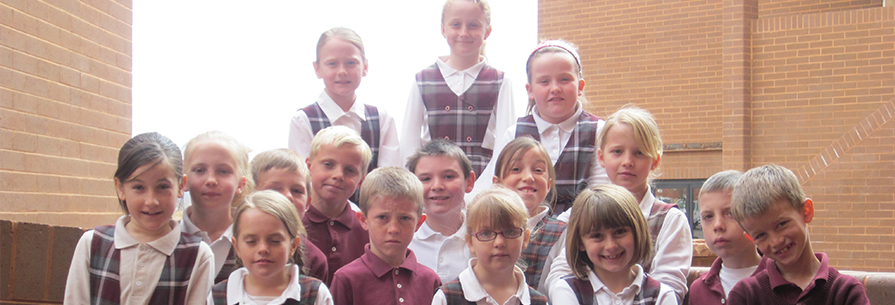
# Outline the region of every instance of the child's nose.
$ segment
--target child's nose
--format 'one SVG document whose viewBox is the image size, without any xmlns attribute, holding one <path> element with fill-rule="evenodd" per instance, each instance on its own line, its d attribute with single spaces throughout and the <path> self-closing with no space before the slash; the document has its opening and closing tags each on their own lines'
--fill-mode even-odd
<svg viewBox="0 0 895 305">
<path fill-rule="evenodd" d="M 719 219 L 714 221 L 714 229 L 713 227 L 714 232 L 722 232 L 726 231 L 726 221 L 722 220 L 724 219 Z"/>
<path fill-rule="evenodd" d="M 506 241 L 503 235 L 504 234 L 497 234 L 493 242 L 495 247 L 497 248 L 505 246 L 505 243 Z"/>
</svg>

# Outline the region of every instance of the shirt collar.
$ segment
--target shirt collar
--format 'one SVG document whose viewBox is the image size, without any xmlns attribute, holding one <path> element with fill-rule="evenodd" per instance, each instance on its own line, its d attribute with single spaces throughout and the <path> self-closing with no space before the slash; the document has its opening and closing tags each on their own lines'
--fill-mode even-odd
<svg viewBox="0 0 895 305">
<path fill-rule="evenodd" d="M 312 205 L 309 206 L 305 216 L 310 222 L 319 223 L 323 223 L 332 220 L 340 223 L 343 225 L 347 226 L 355 221 L 357 221 L 356 214 L 350 207 L 350 203 L 345 206 L 343 211 L 336 217 L 331 219 L 317 209 Z"/>
<path fill-rule="evenodd" d="M 790 285 L 795 285 L 785 279 L 776 266 L 775 261 L 768 257 L 765 267 L 768 273 L 771 288 L 774 289 L 781 286 Z M 812 282 L 803 290 L 803 294 L 813 288 L 818 280 L 826 281 L 829 275 L 829 267 L 827 254 L 820 252 L 814 254 L 820 262 L 820 265 L 816 274 Z"/>
<path fill-rule="evenodd" d="M 645 217 L 649 218 L 650 212 L 655 202 L 657 201 L 655 196 L 651 193 L 651 186 L 647 185 L 647 189 L 645 194 L 643 198 L 640 203 L 640 207 Z"/>
<path fill-rule="evenodd" d="M 227 291 L 227 304 L 254 304 L 249 298 L 244 287 L 244 280 L 248 273 L 247 269 L 244 267 L 232 272 L 228 278 Z M 280 296 L 269 304 L 283 304 L 289 299 L 293 299 L 297 301 L 301 301 L 301 289 L 298 275 L 299 273 L 297 265 L 293 264 L 286 267 L 286 272 L 290 272 L 290 283 Z"/>
<path fill-rule="evenodd" d="M 208 244 L 210 245 L 215 241 L 211 241 L 206 231 L 203 231 L 191 222 L 190 216 L 191 214 L 192 206 L 189 206 L 184 212 L 183 218 L 181 220 L 181 227 L 184 232 L 195 236 L 199 237 Z M 224 239 L 228 242 L 232 242 L 232 223 L 221 235 L 218 240 Z"/>
<path fill-rule="evenodd" d="M 415 238 L 422 240 L 428 239 L 436 235 L 442 235 L 438 232 L 433 230 L 428 224 L 429 223 L 424 222 L 415 234 Z M 466 223 L 467 222 L 463 221 L 460 228 L 453 234 L 449 237 L 456 237 L 465 238 L 466 230 Z"/>
<path fill-rule="evenodd" d="M 181 231 L 178 223 L 170 219 L 168 223 L 172 230 L 162 237 L 148 243 L 146 245 L 168 256 L 172 254 L 180 240 L 180 235 Z M 115 228 L 114 243 L 116 249 L 123 249 L 142 244 L 137 240 L 127 231 L 126 226 L 131 220 L 131 216 L 121 216 L 116 222 Z"/>
<path fill-rule="evenodd" d="M 378 278 L 380 278 L 394 270 L 401 269 L 405 269 L 415 274 L 419 265 L 412 250 L 408 249 L 406 251 L 405 258 L 401 265 L 397 267 L 393 267 L 387 263 L 381 258 L 373 253 L 371 249 L 371 245 L 368 243 L 365 247 L 365 254 L 361 257 L 362 261 L 373 274 Z"/>
<path fill-rule="evenodd" d="M 459 280 L 463 288 L 464 298 L 470 302 L 476 302 L 487 298 L 489 295 L 484 289 L 475 274 L 473 268 L 477 262 L 477 258 L 471 258 L 468 262 L 468 268 L 461 272 L 459 276 Z M 521 304 L 531 304 L 529 289 L 529 287 L 526 282 L 522 271 L 518 266 L 514 266 L 514 276 L 519 284 L 516 292 L 513 296 L 519 299 Z"/>
<path fill-rule="evenodd" d="M 366 120 L 363 104 L 359 103 L 355 100 L 350 109 L 346 112 L 341 109 L 324 90 L 318 98 L 318 104 L 327 118 L 329 118 L 331 123 L 344 115 L 348 115 L 354 117 L 362 122 Z"/>
<path fill-rule="evenodd" d="M 574 114 L 564 121 L 557 124 L 553 124 L 546 121 L 542 118 L 540 116 L 537 109 L 537 106 L 535 106 L 532 112 L 536 124 L 538 128 L 539 134 L 543 134 L 547 129 L 555 125 L 559 127 L 562 130 L 567 133 L 571 133 L 577 125 L 578 120 L 583 110 L 581 102 L 580 101 L 576 103 L 576 110 Z"/>
<path fill-rule="evenodd" d="M 485 57 L 480 55 L 478 63 L 462 71 L 458 70 L 452 68 L 446 64 L 447 56 L 438 58 L 436 63 L 442 74 L 442 76 L 446 78 L 451 75 L 459 73 L 464 73 L 469 76 L 476 78 L 486 63 L 487 61 Z"/>
<path fill-rule="evenodd" d="M 534 230 L 538 223 L 545 217 L 546 217 L 550 209 L 546 206 L 542 206 L 538 208 L 542 210 L 539 213 L 532 217 L 530 217 L 527 223 L 527 229 L 532 230 Z"/>
<path fill-rule="evenodd" d="M 630 294 L 635 295 L 640 292 L 641 286 L 644 280 L 644 276 L 643 268 L 638 264 L 634 264 L 632 267 L 636 274 L 634 279 L 630 286 L 622 290 L 623 291 L 617 295 L 632 293 Z M 590 283 L 595 294 L 602 289 L 611 294 L 616 294 L 607 288 L 605 285 L 594 272 L 592 269 L 588 268 L 588 278 Z"/>
</svg>

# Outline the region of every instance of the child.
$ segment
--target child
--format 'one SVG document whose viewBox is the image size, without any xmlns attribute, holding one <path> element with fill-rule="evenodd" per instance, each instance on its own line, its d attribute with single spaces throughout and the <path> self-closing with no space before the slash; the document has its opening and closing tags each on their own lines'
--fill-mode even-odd
<svg viewBox="0 0 895 305">
<path fill-rule="evenodd" d="M 615 185 L 603 185 L 582 191 L 574 203 L 569 224 L 569 238 L 566 242 L 567 246 L 567 260 L 571 263 L 572 274 L 563 277 L 564 281 L 554 282 L 550 288 L 550 300 L 554 304 L 678 304 L 676 296 L 671 287 L 654 279 L 646 273 L 639 263 L 650 260 L 651 247 L 649 226 L 632 194 L 623 188 Z"/>
<path fill-rule="evenodd" d="M 225 280 L 236 267 L 235 262 L 236 256 L 231 243 L 232 233 L 232 207 L 241 200 L 241 194 L 252 188 L 248 180 L 248 155 L 249 149 L 234 138 L 220 131 L 211 131 L 198 135 L 189 141 L 184 150 L 184 159 L 187 170 L 187 187 L 192 203 L 185 211 L 181 223 L 184 231 L 200 238 L 209 245 L 214 253 L 215 267 L 215 283 Z"/>
<path fill-rule="evenodd" d="M 467 232 L 465 222 L 465 194 L 472 190 L 475 176 L 470 163 L 462 149 L 452 142 L 442 139 L 434 139 L 409 158 L 407 168 L 416 175 L 423 184 L 426 220 L 415 234 L 409 248 L 416 253 L 419 263 L 436 271 L 443 283 L 456 279 L 465 266 L 455 263 L 469 261 L 470 252 L 465 239 Z"/>
<path fill-rule="evenodd" d="M 435 63 L 418 73 L 415 78 L 405 112 L 401 142 L 402 160 L 415 153 L 417 149 L 433 139 L 446 139 L 455 143 L 463 149 L 470 160 L 475 174 L 479 177 L 492 156 L 496 135 L 512 125 L 512 116 L 515 112 L 512 99 L 512 83 L 501 72 L 488 65 L 482 53 L 484 41 L 491 34 L 490 9 L 486 0 L 447 0 L 443 8 L 441 22 L 441 32 L 450 47 L 450 55 L 438 58 Z"/>
<path fill-rule="evenodd" d="M 326 286 L 320 280 L 300 274 L 298 265 L 294 263 L 289 266 L 290 259 L 294 256 L 301 256 L 299 244 L 305 232 L 295 208 L 287 198 L 272 190 L 254 192 L 247 196 L 235 213 L 233 229 L 233 243 L 243 267 L 231 273 L 228 279 L 215 285 L 207 298 L 207 304 L 212 305 L 237 304 L 300 304 L 333 305 L 333 300 Z"/>
<path fill-rule="evenodd" d="M 324 128 L 334 125 L 346 126 L 360 134 L 372 151 L 372 159 L 369 170 L 381 166 L 400 166 L 398 138 L 394 120 L 383 110 L 371 105 L 356 102 L 355 92 L 368 68 L 368 64 L 364 51 L 364 46 L 360 36 L 351 29 L 337 27 L 326 31 L 319 38 L 316 49 L 316 61 L 312 63 L 317 77 L 323 79 L 325 88 L 315 103 L 298 110 L 291 120 L 289 136 L 289 148 L 303 156 L 308 156 L 311 149 L 309 144 L 317 133 Z"/>
<path fill-rule="evenodd" d="M 688 296 L 690 304 L 726 304 L 728 294 L 737 282 L 751 276 L 764 269 L 764 265 L 760 263 L 761 258 L 756 250 L 754 243 L 745 236 L 742 229 L 733 218 L 731 211 L 731 196 L 735 183 L 742 173 L 735 170 L 728 170 L 717 173 L 706 180 L 700 190 L 699 201 L 700 217 L 704 231 L 706 244 L 718 257 L 713 264 L 709 272 L 703 274 L 691 284 Z"/>
<path fill-rule="evenodd" d="M 548 154 L 539 142 L 527 136 L 522 136 L 509 142 L 496 160 L 497 170 L 492 182 L 508 187 L 516 192 L 522 199 L 525 204 L 529 217 L 527 228 L 533 231 L 528 245 L 523 251 L 520 264 L 525 268 L 524 272 L 529 285 L 544 294 L 548 293 L 545 283 L 554 259 L 564 247 L 566 223 L 549 216 L 550 208 L 544 205 L 547 197 L 551 194 L 550 203 L 555 199 L 553 184 L 555 177 L 554 169 Z"/>
<path fill-rule="evenodd" d="M 814 253 L 808 234 L 808 224 L 812 221 L 814 214 L 813 202 L 805 196 L 797 177 L 789 169 L 776 165 L 766 165 L 749 170 L 738 180 L 731 197 L 732 212 L 733 216 L 767 259 L 764 263 L 766 269 L 753 276 L 742 280 L 729 293 L 729 304 L 870 304 L 864 286 L 853 277 L 842 275 L 828 263 L 827 254 L 820 252 Z"/>
<path fill-rule="evenodd" d="M 362 211 L 357 214 L 363 227 L 369 231 L 370 243 L 366 246 L 364 255 L 343 267 L 335 273 L 331 286 L 336 304 L 430 304 L 434 293 L 442 282 L 434 271 L 418 263 L 413 251 L 407 248 L 415 232 L 426 218 L 423 213 L 423 188 L 417 177 L 403 168 L 395 167 L 383 167 L 370 172 L 360 191 L 360 207 Z"/>
<path fill-rule="evenodd" d="M 274 190 L 286 196 L 296 208 L 300 219 L 304 216 L 309 199 L 308 192 L 310 188 L 310 178 L 307 166 L 302 157 L 293 151 L 282 148 L 262 152 L 255 156 L 250 163 L 252 176 L 258 190 Z M 296 251 L 297 255 L 302 253 L 305 257 L 299 256 L 293 257 L 293 261 L 302 268 L 301 273 L 326 281 L 327 280 L 328 268 L 325 255 L 312 243 L 307 242 L 307 239 L 302 239 L 300 245 L 301 251 Z"/>
<path fill-rule="evenodd" d="M 343 126 L 331 126 L 320 131 L 311 143 L 310 157 L 306 160 L 309 169 L 311 180 L 311 196 L 310 205 L 302 220 L 308 232 L 309 240 L 327 255 L 328 274 L 326 278 L 331 279 L 334 272 L 343 266 L 364 254 L 364 245 L 369 241 L 369 236 L 356 217 L 356 213 L 350 206 L 349 200 L 365 176 L 372 157 L 369 147 L 355 131 Z"/>
<path fill-rule="evenodd" d="M 597 137 L 605 121 L 583 109 L 587 102 L 582 95 L 585 84 L 582 74 L 580 57 L 572 45 L 560 40 L 552 40 L 540 44 L 530 55 L 526 68 L 528 79 L 526 86 L 529 98 L 528 115 L 517 120 L 516 125 L 510 127 L 497 141 L 495 152 L 498 153 L 509 140 L 526 135 L 538 141 L 545 147 L 551 163 L 555 168 L 556 176 L 554 191 L 556 197 L 555 204 L 552 208 L 552 215 L 559 215 L 568 209 L 580 191 L 590 186 L 609 183 L 606 171 L 596 160 L 595 147 Z M 478 181 L 474 191 L 488 187 L 488 181 Z M 485 171 L 487 175 L 497 173 L 491 163 Z"/>
<path fill-rule="evenodd" d="M 692 239 L 688 219 L 676 206 L 657 200 L 650 190 L 650 181 L 660 163 L 663 145 L 657 124 L 650 113 L 633 105 L 627 105 L 610 116 L 598 137 L 598 160 L 607 172 L 612 183 L 623 187 L 633 194 L 649 224 L 650 236 L 654 251 L 653 258 L 643 263 L 644 270 L 655 279 L 672 287 L 681 302 L 687 291 L 687 277 L 692 257 Z M 556 258 L 552 269 L 565 273 L 569 272 L 564 254 Z M 551 285 L 556 278 L 551 274 L 547 285 Z"/>
<path fill-rule="evenodd" d="M 468 267 L 460 274 L 459 278 L 447 283 L 436 293 L 432 304 L 477 304 L 508 305 L 531 304 L 536 305 L 547 304 L 546 297 L 526 284 L 525 276 L 520 268 L 515 265 L 521 255 L 521 250 L 527 246 L 531 231 L 525 228 L 528 217 L 523 202 L 514 192 L 502 187 L 495 187 L 479 193 L 470 204 L 467 217 L 467 225 L 470 230 L 466 237 L 467 245 L 475 256 L 468 261 Z"/>
<path fill-rule="evenodd" d="M 84 233 L 76 246 L 67 279 L 64 297 L 64 304 L 200 304 L 211 287 L 214 275 L 214 264 L 212 250 L 197 237 L 182 233 L 181 228 L 171 217 L 174 212 L 178 198 L 182 197 L 186 181 L 182 171 L 183 160 L 179 148 L 169 139 L 157 133 L 145 133 L 136 136 L 125 143 L 119 151 L 118 166 L 114 176 L 114 182 L 120 206 L 126 215 L 119 218 L 114 226 L 101 226 Z"/>
</svg>

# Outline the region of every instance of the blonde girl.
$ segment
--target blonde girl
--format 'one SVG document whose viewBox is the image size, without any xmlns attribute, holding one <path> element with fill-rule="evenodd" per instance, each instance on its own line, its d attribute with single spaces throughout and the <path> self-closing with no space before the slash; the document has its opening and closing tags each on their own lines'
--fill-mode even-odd
<svg viewBox="0 0 895 305">
<path fill-rule="evenodd" d="M 461 272 L 459 278 L 445 284 L 437 291 L 432 304 L 491 304 L 495 305 L 548 304 L 545 296 L 527 285 L 524 273 L 516 264 L 530 237 L 530 232 L 526 227 L 528 214 L 520 197 L 514 191 L 498 186 L 478 194 L 469 205 L 467 213 L 467 244 L 474 257 L 469 260 L 467 269 Z"/>
<path fill-rule="evenodd" d="M 305 237 L 305 231 L 294 205 L 283 195 L 273 190 L 265 190 L 248 195 L 235 213 L 233 228 L 233 243 L 240 262 L 243 267 L 231 273 L 228 279 L 215 285 L 207 299 L 208 304 L 332 304 L 332 298 L 327 288 L 320 280 L 302 275 L 299 266 L 291 262 L 294 255 L 302 250 L 299 246 L 301 239 Z"/>
<path fill-rule="evenodd" d="M 529 216 L 526 227 L 532 231 L 530 242 L 522 253 L 520 264 L 524 269 L 527 283 L 543 294 L 547 293 L 545 282 L 554 258 L 560 254 L 565 238 L 566 223 L 548 215 L 555 196 L 553 189 L 553 183 L 555 176 L 553 165 L 548 154 L 542 144 L 528 136 L 522 136 L 509 142 L 496 159 L 497 170 L 492 183 L 502 185 L 514 191 L 522 198 Z"/>
<path fill-rule="evenodd" d="M 578 196 L 573 206 L 569 224 L 569 237 L 566 242 L 567 252 L 567 259 L 571 266 L 572 273 L 550 286 L 550 299 L 553 304 L 678 304 L 674 291 L 668 285 L 663 284 L 647 275 L 639 263 L 650 260 L 651 249 L 649 227 L 632 194 L 625 189 L 614 185 L 601 185 L 584 191 Z"/>
<path fill-rule="evenodd" d="M 76 246 L 66 284 L 64 304 L 194 304 L 201 303 L 213 283 L 213 255 L 209 247 L 198 238 L 182 233 L 179 224 L 171 219 L 178 200 L 183 194 L 185 180 L 182 170 L 183 162 L 179 148 L 169 139 L 157 133 L 145 133 L 136 136 L 125 143 L 119 151 L 117 169 L 113 178 L 120 206 L 125 214 L 112 226 L 101 226 L 84 233 Z"/>
</svg>

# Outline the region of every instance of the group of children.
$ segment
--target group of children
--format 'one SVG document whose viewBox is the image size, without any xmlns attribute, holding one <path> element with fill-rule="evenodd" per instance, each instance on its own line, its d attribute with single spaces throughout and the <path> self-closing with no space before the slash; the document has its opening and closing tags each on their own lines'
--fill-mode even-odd
<svg viewBox="0 0 895 305">
<path fill-rule="evenodd" d="M 65 290 L 65 303 L 198 304 L 595 304 L 678 304 L 685 297 L 692 249 L 689 225 L 684 212 L 652 195 L 650 184 L 660 164 L 663 146 L 657 123 L 647 111 L 627 105 L 604 120 L 584 110 L 582 60 L 573 46 L 560 40 L 539 44 L 527 61 L 528 114 L 514 121 L 505 114 L 514 113 L 509 80 L 485 61 L 480 49 L 491 32 L 489 7 L 484 0 L 447 0 L 442 13 L 442 32 L 452 52 L 416 75 L 407 107 L 400 144 L 393 118 L 377 107 L 357 102 L 356 90 L 368 67 L 360 37 L 348 28 L 334 28 L 320 35 L 314 69 L 326 86 L 315 103 L 299 110 L 291 121 L 289 148 L 264 151 L 249 161 L 249 149 L 221 131 L 204 133 L 187 142 L 183 155 L 174 143 L 155 132 L 135 136 L 121 147 L 114 181 L 124 215 L 115 224 L 86 232 L 77 245 Z M 778 166 L 764 166 L 745 173 L 726 171 L 709 178 L 700 194 L 700 212 L 708 246 L 720 257 L 710 271 L 690 286 L 689 300 L 695 304 L 791 303 L 832 298 L 839 304 L 867 304 L 861 284 L 829 267 L 825 255 L 813 253 L 806 231 L 814 211 L 791 172 Z M 191 202 L 179 223 L 170 219 L 186 190 Z"/>
</svg>

